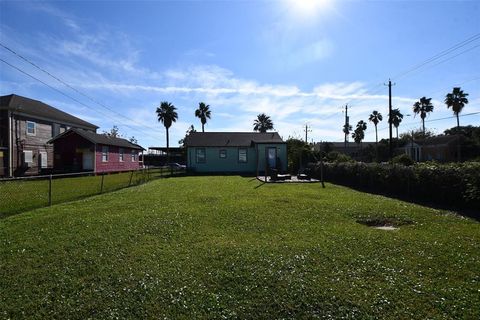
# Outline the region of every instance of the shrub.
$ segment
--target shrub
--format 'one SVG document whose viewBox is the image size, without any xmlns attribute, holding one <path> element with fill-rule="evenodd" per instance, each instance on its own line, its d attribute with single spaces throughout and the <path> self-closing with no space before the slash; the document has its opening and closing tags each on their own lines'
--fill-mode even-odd
<svg viewBox="0 0 480 320">
<path fill-rule="evenodd" d="M 329 162 L 348 162 L 352 161 L 352 158 L 349 156 L 345 154 L 341 153 L 337 151 L 330 151 L 326 156 L 326 160 Z"/>
<path fill-rule="evenodd" d="M 407 166 L 400 164 L 384 164 L 353 162 L 335 163 L 325 163 L 324 179 L 327 181 L 376 192 L 409 197 L 413 199 L 461 207 L 480 208 L 480 162 L 473 162 L 442 164 L 431 162 Z M 312 169 L 313 176 L 320 177 L 319 165 L 315 165 Z"/>
<path fill-rule="evenodd" d="M 400 164 L 406 166 L 410 166 L 414 164 L 415 162 L 406 154 L 403 154 L 396 156 L 390 161 L 394 164 Z"/>
</svg>

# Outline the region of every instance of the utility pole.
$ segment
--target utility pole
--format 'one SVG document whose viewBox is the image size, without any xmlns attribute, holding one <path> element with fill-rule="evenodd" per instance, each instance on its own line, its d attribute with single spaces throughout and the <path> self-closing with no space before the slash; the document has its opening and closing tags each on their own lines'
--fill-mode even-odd
<svg viewBox="0 0 480 320">
<path fill-rule="evenodd" d="M 308 124 L 305 124 L 305 130 L 304 128 L 305 134 L 305 142 L 307 145 L 308 141 L 308 132 L 312 132 L 312 130 L 308 128 Z"/>
<path fill-rule="evenodd" d="M 349 120 L 348 113 L 348 104 L 346 104 L 345 107 L 345 121 L 344 130 L 345 136 L 344 145 L 345 151 L 347 147 L 348 137 Z"/>
<path fill-rule="evenodd" d="M 389 158 L 391 159 L 393 156 L 393 152 L 392 133 L 392 89 L 391 91 L 392 83 L 390 79 L 389 78 L 388 84 L 389 85 L 385 84 L 384 85 L 388 86 L 389 90 L 389 112 L 388 116 L 389 128 Z M 395 84 L 396 83 L 392 84 L 395 85 Z"/>
</svg>

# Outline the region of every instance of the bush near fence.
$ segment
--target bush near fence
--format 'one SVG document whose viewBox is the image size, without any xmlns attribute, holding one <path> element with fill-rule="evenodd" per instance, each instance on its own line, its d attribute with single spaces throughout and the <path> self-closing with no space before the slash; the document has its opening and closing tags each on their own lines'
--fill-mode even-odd
<svg viewBox="0 0 480 320">
<path fill-rule="evenodd" d="M 387 164 L 352 162 L 342 163 L 324 163 L 324 169 L 325 180 L 334 183 L 379 193 L 411 198 L 412 200 L 432 202 L 438 204 L 467 208 L 480 209 L 480 162 L 450 163 L 452 164 L 421 163 L 410 166 L 406 166 L 399 164 Z M 320 177 L 320 165 L 316 164 L 312 168 L 315 176 Z"/>
<path fill-rule="evenodd" d="M 0 180 L 0 218 L 33 209 L 60 203 L 79 199 L 132 186 L 138 185 L 155 179 L 184 173 L 184 170 L 173 169 L 166 167 L 155 167 L 138 170 L 95 175 L 92 173 L 80 173 L 25 177 Z"/>
</svg>

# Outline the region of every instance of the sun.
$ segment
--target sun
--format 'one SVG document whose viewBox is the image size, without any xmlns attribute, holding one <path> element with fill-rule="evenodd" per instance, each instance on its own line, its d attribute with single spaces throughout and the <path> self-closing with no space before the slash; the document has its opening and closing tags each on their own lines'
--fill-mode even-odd
<svg viewBox="0 0 480 320">
<path fill-rule="evenodd" d="M 322 11 L 328 10 L 333 0 L 286 0 L 288 7 L 295 13 L 300 16 L 306 17 L 310 17 L 315 16 Z"/>
</svg>

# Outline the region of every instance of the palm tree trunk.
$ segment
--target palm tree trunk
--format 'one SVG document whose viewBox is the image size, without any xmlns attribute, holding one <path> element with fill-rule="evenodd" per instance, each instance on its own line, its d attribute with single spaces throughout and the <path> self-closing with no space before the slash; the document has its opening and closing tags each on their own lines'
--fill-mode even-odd
<svg viewBox="0 0 480 320">
<path fill-rule="evenodd" d="M 375 125 L 376 138 L 375 153 L 375 158 L 377 159 L 375 159 L 378 163 L 378 138 L 377 125 Z"/>
<path fill-rule="evenodd" d="M 422 118 L 422 122 L 423 134 L 425 137 L 425 129 L 424 118 Z"/>
<path fill-rule="evenodd" d="M 166 130 L 166 138 L 167 154 L 167 163 L 171 162 L 170 161 L 169 145 L 169 131 L 167 127 Z"/>
<path fill-rule="evenodd" d="M 202 132 L 204 132 L 204 124 L 202 122 Z"/>
<path fill-rule="evenodd" d="M 457 120 L 457 128 L 461 127 L 459 125 L 459 114 L 458 113 L 456 114 Z"/>
<path fill-rule="evenodd" d="M 396 126 L 396 137 L 398 141 L 398 126 Z"/>
</svg>

